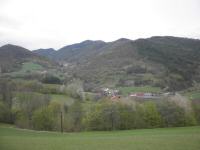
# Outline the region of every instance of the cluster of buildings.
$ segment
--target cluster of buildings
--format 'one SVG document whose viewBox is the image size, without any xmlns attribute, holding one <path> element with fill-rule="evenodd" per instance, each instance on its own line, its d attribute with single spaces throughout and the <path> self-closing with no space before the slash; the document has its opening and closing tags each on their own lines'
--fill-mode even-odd
<svg viewBox="0 0 200 150">
<path fill-rule="evenodd" d="M 113 89 L 115 90 L 107 88 L 103 88 L 102 90 L 102 94 L 105 96 L 110 97 L 111 101 L 112 100 L 120 99 L 121 97 L 121 95 L 119 95 L 119 90 Z"/>
<path fill-rule="evenodd" d="M 161 95 L 160 94 L 152 93 L 133 93 L 128 96 L 138 98 L 150 99 L 155 98 L 160 98 Z"/>
<path fill-rule="evenodd" d="M 115 88 L 115 90 L 107 88 L 103 88 L 102 91 L 104 96 L 115 96 L 119 94 L 119 90 L 116 90 Z"/>
<path fill-rule="evenodd" d="M 133 93 L 128 96 L 138 98 L 149 99 L 155 99 L 168 96 L 172 96 L 176 94 L 173 92 L 168 92 L 164 93 Z"/>
<path fill-rule="evenodd" d="M 166 93 L 159 93 L 143 92 L 137 92 L 129 94 L 129 97 L 135 98 L 148 99 L 158 99 L 162 97 L 169 96 L 171 96 L 175 94 L 175 93 L 168 92 Z M 122 97 L 119 93 L 119 90 L 116 90 L 115 88 L 115 90 L 107 88 L 103 88 L 102 90 L 102 94 L 105 96 L 110 97 L 112 99 L 120 99 Z"/>
</svg>

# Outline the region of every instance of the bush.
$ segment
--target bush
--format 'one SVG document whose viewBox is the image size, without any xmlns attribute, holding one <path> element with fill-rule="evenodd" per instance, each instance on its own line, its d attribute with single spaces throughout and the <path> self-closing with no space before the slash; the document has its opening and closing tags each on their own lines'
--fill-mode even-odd
<svg viewBox="0 0 200 150">
<path fill-rule="evenodd" d="M 61 117 L 60 119 L 61 115 L 61 112 L 62 108 L 60 103 L 56 102 L 51 102 L 48 107 L 48 109 L 52 112 L 52 116 L 54 123 L 54 125 L 53 130 L 58 131 L 60 130 L 61 122 L 60 123 L 61 119 L 60 121 Z"/>
<path fill-rule="evenodd" d="M 119 102 L 113 102 L 106 100 L 108 101 L 102 101 L 97 103 L 92 106 L 91 110 L 86 114 L 83 120 L 85 127 L 88 130 L 108 130 L 127 129 L 131 129 L 135 128 L 135 124 L 136 112 L 133 108 L 132 105 L 124 104 L 123 104 Z"/>
<path fill-rule="evenodd" d="M 8 123 L 12 123 L 12 114 L 8 106 L 4 104 L 4 103 L 0 101 L 0 122 Z"/>
<path fill-rule="evenodd" d="M 162 121 L 160 113 L 157 110 L 156 104 L 152 102 L 148 102 L 144 104 L 134 104 L 136 105 L 130 104 L 126 104 L 118 102 L 103 101 L 96 104 L 92 107 L 91 111 L 88 112 L 84 117 L 83 121 L 86 129 L 89 130 L 112 130 L 119 129 L 123 130 L 127 129 L 146 128 L 150 128 L 161 127 L 162 125 Z"/>
<path fill-rule="evenodd" d="M 40 94 L 38 93 L 29 92 L 26 92 L 22 93 L 17 93 L 16 96 L 15 103 L 19 104 L 16 107 L 21 110 L 25 112 L 28 116 L 30 120 L 32 115 L 32 114 L 35 110 L 41 108 L 39 107 L 48 106 L 50 99 L 51 98 L 47 95 Z"/>
<path fill-rule="evenodd" d="M 12 106 L 12 100 L 13 92 L 15 88 L 15 85 L 11 80 L 7 79 L 0 79 L 0 99 L 2 99 L 3 103 L 9 107 L 9 110 Z"/>
<path fill-rule="evenodd" d="M 41 83 L 37 81 L 25 81 L 21 80 L 23 81 L 18 80 L 20 81 L 15 81 L 16 86 L 16 90 L 22 92 L 24 91 L 29 92 L 40 92 L 42 89 L 43 88 L 42 83 Z"/>
<path fill-rule="evenodd" d="M 145 110 L 143 104 L 136 104 L 135 109 L 135 113 L 136 113 L 135 117 L 134 128 L 139 129 L 143 128 L 147 128 L 147 125 L 144 119 L 145 114 Z"/>
<path fill-rule="evenodd" d="M 160 113 L 163 119 L 164 126 L 167 127 L 175 127 L 182 126 L 195 125 L 196 123 L 196 121 L 192 112 L 187 112 L 184 108 L 179 106 L 174 102 L 169 101 L 165 100 L 159 103 L 158 104 L 158 110 Z"/>
<path fill-rule="evenodd" d="M 136 118 L 136 111 L 131 105 L 123 104 L 119 104 L 118 108 L 119 114 L 120 123 L 119 128 L 121 130 L 131 129 L 135 128 Z"/>
<path fill-rule="evenodd" d="M 66 93 L 72 97 L 79 100 L 85 100 L 85 94 L 83 89 L 83 85 L 82 81 L 78 80 L 74 80 L 71 84 L 68 85 L 66 89 Z"/>
<path fill-rule="evenodd" d="M 192 100 L 192 106 L 194 113 L 194 115 L 196 119 L 198 124 L 200 124 L 200 100 L 198 99 L 194 100 Z"/>
<path fill-rule="evenodd" d="M 67 116 L 66 114 L 65 121 L 65 127 L 64 127 L 66 131 L 81 131 L 82 129 L 82 122 L 83 112 L 82 103 L 78 100 L 72 104 L 68 109 Z"/>
<path fill-rule="evenodd" d="M 61 80 L 57 77 L 52 75 L 47 75 L 40 81 L 47 84 L 61 84 Z"/>
<path fill-rule="evenodd" d="M 14 111 L 13 109 L 14 117 L 14 122 L 17 127 L 22 128 L 32 128 L 31 122 L 29 121 L 31 121 L 28 116 L 26 112 L 22 110 L 19 110 L 15 109 Z"/>
<path fill-rule="evenodd" d="M 156 104 L 152 102 L 146 102 L 145 104 L 144 102 L 144 107 L 145 111 L 144 115 L 144 119 L 147 127 L 150 128 L 161 127 L 162 125 L 161 116 L 157 109 Z"/>
<path fill-rule="evenodd" d="M 102 130 L 102 123 L 100 114 L 100 110 L 96 107 L 98 106 L 94 106 L 94 107 L 91 111 L 86 114 L 86 116 L 84 116 L 83 120 L 84 128 L 87 130 Z"/>
<path fill-rule="evenodd" d="M 41 130 L 51 130 L 49 131 L 53 130 L 55 122 L 54 123 L 53 115 L 54 115 L 52 111 L 47 107 L 43 107 L 39 109 L 34 112 L 32 117 L 32 121 L 34 129 Z"/>
<path fill-rule="evenodd" d="M 88 130 L 111 130 L 119 128 L 119 113 L 117 107 L 118 106 L 113 103 L 107 102 L 100 102 L 102 103 L 97 103 L 97 104 L 93 106 L 92 110 L 86 115 L 83 122 L 84 122 L 85 126 Z"/>
</svg>

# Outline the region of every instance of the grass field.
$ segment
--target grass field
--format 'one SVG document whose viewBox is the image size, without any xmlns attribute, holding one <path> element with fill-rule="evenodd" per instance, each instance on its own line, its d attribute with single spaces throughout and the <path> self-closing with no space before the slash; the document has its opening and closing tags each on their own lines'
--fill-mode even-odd
<svg viewBox="0 0 200 150">
<path fill-rule="evenodd" d="M 30 71 L 41 70 L 44 68 L 40 65 L 32 62 L 27 62 L 23 64 L 22 69 L 23 72 L 30 70 Z"/>
<path fill-rule="evenodd" d="M 126 131 L 99 132 L 92 132 L 70 133 L 64 133 L 64 134 L 52 132 L 40 132 L 36 131 L 24 130 L 8 127 L 9 126 L 4 127 L 0 126 L 0 150 L 200 150 L 200 127 L 190 127 L 174 128 L 152 129 L 146 129 Z"/>
<path fill-rule="evenodd" d="M 192 91 L 194 92 L 189 92 L 185 93 L 185 97 L 186 95 L 189 99 L 193 100 L 191 99 L 200 99 L 200 92 L 198 91 Z"/>
<path fill-rule="evenodd" d="M 141 87 L 120 87 L 117 89 L 121 91 L 123 95 L 127 95 L 134 92 L 159 92 L 162 90 L 158 87 L 145 86 Z"/>
<path fill-rule="evenodd" d="M 23 63 L 22 67 L 19 71 L 13 72 L 11 74 L 12 76 L 25 75 L 25 74 L 34 72 L 43 70 L 43 67 L 40 65 L 36 63 L 30 62 L 26 62 L 24 63 Z"/>
<path fill-rule="evenodd" d="M 63 95 L 59 94 L 61 95 L 57 94 L 50 94 L 52 102 L 53 101 L 58 102 L 62 104 L 65 104 L 69 106 L 70 105 L 74 102 L 74 99 L 66 95 Z"/>
</svg>

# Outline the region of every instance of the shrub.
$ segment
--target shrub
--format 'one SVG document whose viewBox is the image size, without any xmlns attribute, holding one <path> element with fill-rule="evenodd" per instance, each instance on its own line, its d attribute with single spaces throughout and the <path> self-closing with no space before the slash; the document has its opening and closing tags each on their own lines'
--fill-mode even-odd
<svg viewBox="0 0 200 150">
<path fill-rule="evenodd" d="M 156 104 L 152 102 L 148 102 L 144 103 L 145 112 L 144 115 L 144 119 L 147 127 L 151 128 L 160 127 L 162 126 L 161 116 L 159 112 L 157 110 Z"/>
<path fill-rule="evenodd" d="M 83 85 L 82 81 L 78 80 L 74 80 L 72 83 L 67 86 L 66 91 L 67 94 L 76 99 L 83 100 L 85 100 L 85 94 L 83 89 Z"/>
<path fill-rule="evenodd" d="M 65 119 L 65 130 L 70 131 L 78 131 L 82 130 L 82 124 L 83 110 L 81 102 L 78 99 L 77 101 L 73 103 L 69 108 L 68 106 L 68 111 L 66 116 Z"/>
<path fill-rule="evenodd" d="M 47 75 L 40 81 L 47 84 L 61 84 L 61 80 L 57 77 L 52 75 Z"/>
<path fill-rule="evenodd" d="M 17 127 L 22 128 L 32 128 L 31 124 L 30 120 L 31 121 L 28 116 L 28 115 L 25 111 L 21 110 L 14 109 L 13 111 L 14 115 L 14 122 Z"/>
<path fill-rule="evenodd" d="M 39 107 L 47 106 L 49 104 L 50 98 L 48 95 L 38 94 L 40 93 L 29 92 L 26 92 L 22 93 L 17 93 L 16 96 L 15 102 L 19 105 L 15 106 L 19 109 L 20 109 L 25 112 L 26 112 L 29 118 L 30 120 L 32 115 L 32 114 L 35 110 L 41 108 Z"/>
<path fill-rule="evenodd" d="M 53 130 L 54 126 L 53 113 L 48 107 L 43 107 L 39 109 L 34 112 L 32 117 L 33 125 L 34 129 L 41 130 Z"/>
<path fill-rule="evenodd" d="M 120 116 L 123 116 L 123 113 L 120 114 L 119 107 L 118 103 L 114 103 L 107 101 L 109 102 L 103 101 L 105 102 L 100 102 L 95 104 L 92 108 L 85 116 L 83 120 L 84 125 L 87 130 L 112 130 L 122 128 L 123 130 L 125 125 L 121 124 L 120 123 Z M 123 109 L 122 107 L 121 110 Z"/>
<path fill-rule="evenodd" d="M 195 125 L 196 123 L 196 121 L 192 112 L 187 112 L 183 107 L 179 106 L 174 102 L 169 101 L 165 100 L 159 103 L 158 104 L 158 110 L 160 113 L 163 119 L 164 125 L 165 127 L 169 127 L 182 126 Z"/>
<path fill-rule="evenodd" d="M 200 124 L 200 100 L 198 99 L 194 100 L 192 100 L 192 106 L 194 113 L 194 115 L 196 119 L 198 124 Z"/>
<path fill-rule="evenodd" d="M 60 129 L 60 124 L 61 126 L 60 120 L 61 122 L 60 118 L 61 120 L 60 116 L 61 118 L 61 112 L 62 108 L 60 103 L 56 102 L 51 102 L 48 106 L 49 111 L 53 112 L 52 113 L 52 117 L 54 122 L 54 125 L 53 130 L 59 131 Z"/>
<path fill-rule="evenodd" d="M 119 104 L 118 108 L 119 114 L 120 123 L 119 128 L 120 129 L 122 130 L 131 129 L 135 128 L 136 114 L 137 116 L 136 111 L 137 110 L 133 109 L 134 108 L 130 105 L 124 104 Z"/>
<path fill-rule="evenodd" d="M 4 103 L 0 101 L 0 122 L 8 123 L 12 123 L 12 114 L 8 106 L 4 104 Z"/>
</svg>

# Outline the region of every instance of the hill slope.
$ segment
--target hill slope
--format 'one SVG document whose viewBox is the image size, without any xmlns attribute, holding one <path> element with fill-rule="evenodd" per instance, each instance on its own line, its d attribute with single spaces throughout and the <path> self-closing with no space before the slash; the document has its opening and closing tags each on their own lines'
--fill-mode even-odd
<svg viewBox="0 0 200 150">
<path fill-rule="evenodd" d="M 64 47 L 56 51 L 52 49 L 41 49 L 33 52 L 45 56 L 56 61 L 64 63 L 63 71 L 72 78 L 79 78 L 84 82 L 84 86 L 93 88 L 95 86 L 109 87 L 124 86 L 143 86 L 147 85 L 159 87 L 169 90 L 181 90 L 193 86 L 194 83 L 200 83 L 200 40 L 166 36 L 160 37 L 158 36 L 145 39 L 132 40 L 126 39 L 121 39 L 112 42 L 94 41 L 85 41 Z M 28 52 L 24 57 L 29 58 L 29 54 L 31 53 L 31 57 L 38 58 L 36 54 L 32 56 L 32 52 Z"/>
<path fill-rule="evenodd" d="M 172 90 L 178 90 L 186 88 L 190 86 L 195 82 L 200 82 L 200 40 L 198 40 L 166 36 L 167 37 L 153 37 L 146 39 L 139 39 L 134 41 L 126 39 L 120 39 L 116 41 L 107 43 L 103 42 L 98 42 L 92 41 L 86 42 L 86 47 L 79 44 L 72 45 L 57 51 L 57 58 L 73 65 L 72 69 L 67 68 L 68 72 L 72 71 L 72 74 L 88 83 L 95 83 L 107 86 L 140 86 L 147 85 L 158 86 Z"/>
<path fill-rule="evenodd" d="M 51 59 L 58 61 L 63 60 L 61 61 L 72 62 L 78 62 L 79 60 L 83 60 L 88 58 L 95 54 L 96 53 L 98 53 L 98 50 L 104 46 L 106 45 L 106 43 L 102 41 L 95 41 L 85 40 L 87 41 L 83 41 L 83 42 L 70 45 L 62 47 L 62 48 L 56 51 L 53 49 L 40 49 L 33 51 L 33 52 L 43 56 L 45 56 Z"/>
<path fill-rule="evenodd" d="M 48 48 L 50 49 L 42 49 L 34 50 L 33 52 L 39 55 L 47 57 L 51 59 L 53 59 L 53 57 L 56 52 L 53 48 Z"/>
<path fill-rule="evenodd" d="M 1 47 L 0 48 L 0 67 L 2 72 L 9 72 L 17 70 L 22 66 L 22 63 L 30 61 L 35 62 L 41 64 L 41 65 L 46 67 L 54 65 L 54 63 L 49 61 L 47 58 L 43 57 L 32 52 L 27 49 L 24 48 L 19 46 L 8 44 L 9 45 L 5 45 Z"/>
</svg>

